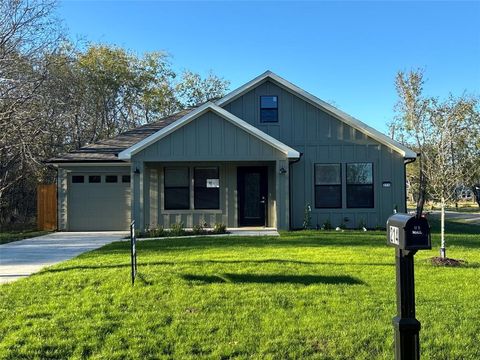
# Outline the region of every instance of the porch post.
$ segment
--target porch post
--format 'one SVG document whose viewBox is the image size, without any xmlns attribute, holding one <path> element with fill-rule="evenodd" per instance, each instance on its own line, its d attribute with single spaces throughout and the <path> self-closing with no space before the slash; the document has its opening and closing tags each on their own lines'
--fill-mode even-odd
<svg viewBox="0 0 480 360">
<path fill-rule="evenodd" d="M 136 225 L 136 229 L 140 230 L 144 230 L 145 225 L 144 222 L 144 190 L 145 168 L 143 161 L 132 162 L 131 173 L 132 187 L 131 210 L 132 214 L 131 216 L 132 220 L 135 220 Z"/>
<path fill-rule="evenodd" d="M 289 230 L 289 216 L 290 218 L 289 209 L 289 173 L 288 159 L 276 160 L 275 174 L 276 184 L 276 198 L 277 202 L 276 211 L 276 217 L 277 229 L 285 230 Z"/>
</svg>

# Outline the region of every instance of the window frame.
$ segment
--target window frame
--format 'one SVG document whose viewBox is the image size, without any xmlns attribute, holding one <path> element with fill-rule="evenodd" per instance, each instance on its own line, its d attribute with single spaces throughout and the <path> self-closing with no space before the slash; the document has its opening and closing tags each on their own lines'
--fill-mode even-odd
<svg viewBox="0 0 480 360">
<path fill-rule="evenodd" d="M 118 175 L 110 174 L 109 175 L 105 175 L 105 183 L 114 184 L 118 183 L 119 182 L 118 179 Z M 115 178 L 115 181 L 110 181 L 110 180 L 114 179 L 112 178 Z"/>
<path fill-rule="evenodd" d="M 91 184 L 93 183 L 94 184 L 102 183 L 102 175 L 88 175 L 88 183 Z M 100 181 L 91 181 L 95 178 L 97 178 L 98 176 L 99 180 Z"/>
<path fill-rule="evenodd" d="M 346 208 L 353 209 L 371 209 L 375 208 L 375 185 L 374 162 L 362 161 L 360 162 L 350 162 L 345 164 L 345 175 L 346 197 Z M 350 184 L 348 181 L 348 166 L 356 164 L 371 164 L 371 183 L 359 184 Z M 364 187 L 362 188 L 371 187 L 371 206 L 353 206 L 349 201 L 349 188 L 353 187 L 357 188 Z"/>
<path fill-rule="evenodd" d="M 72 175 L 71 178 L 71 183 L 80 184 L 81 182 L 81 184 L 85 183 L 85 175 Z M 78 180 L 81 178 L 82 180 L 80 181 L 74 181 L 74 177 L 75 178 Z"/>
<path fill-rule="evenodd" d="M 314 163 L 313 179 L 314 191 L 314 205 L 316 209 L 343 209 L 343 174 L 342 167 L 343 167 L 341 162 L 336 162 L 334 163 Z M 339 170 L 339 174 L 340 184 L 325 184 L 317 185 L 316 183 L 317 165 L 338 165 Z M 340 196 L 339 205 L 334 207 L 328 206 L 318 206 L 317 201 L 317 191 L 322 191 L 319 189 L 324 188 L 331 187 L 333 186 L 339 189 Z"/>
<path fill-rule="evenodd" d="M 163 168 L 163 206 L 164 210 L 173 211 L 178 211 L 191 210 L 191 172 L 189 166 L 168 166 Z M 188 207 L 177 208 L 167 207 L 167 196 L 166 194 L 168 189 L 187 189 L 188 193 Z M 179 168 L 187 169 L 187 173 L 188 185 L 186 186 L 167 186 L 166 183 L 167 178 L 166 174 L 168 169 L 181 169 Z"/>
<path fill-rule="evenodd" d="M 279 104 L 279 99 L 278 95 L 262 95 L 260 96 L 259 105 L 259 115 L 260 123 L 264 123 L 267 124 L 271 123 L 274 124 L 279 122 L 278 114 Z M 275 110 L 276 115 L 275 116 L 275 120 L 269 121 L 263 119 L 262 116 L 262 110 Z M 268 98 L 268 97 L 272 98 L 272 97 L 276 98 L 276 107 L 263 107 L 262 104 L 262 98 Z"/>
<path fill-rule="evenodd" d="M 220 170 L 219 166 L 199 166 L 193 168 L 192 176 L 193 182 L 193 210 L 221 210 L 220 197 Z M 196 181 L 196 171 L 204 169 L 215 169 L 217 173 L 217 178 L 219 182 L 219 186 L 214 188 L 209 188 L 206 186 L 201 186 L 197 185 Z M 216 207 L 199 207 L 197 204 L 197 189 L 210 189 L 215 190 L 217 194 L 218 206 Z"/>
</svg>

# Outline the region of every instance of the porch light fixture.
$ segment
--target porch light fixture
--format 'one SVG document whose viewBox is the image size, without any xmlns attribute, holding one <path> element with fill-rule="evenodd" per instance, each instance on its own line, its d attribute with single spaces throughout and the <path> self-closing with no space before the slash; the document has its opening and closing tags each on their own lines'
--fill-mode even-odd
<svg viewBox="0 0 480 360">
<path fill-rule="evenodd" d="M 281 169 L 280 167 L 279 173 L 282 174 L 282 175 L 287 173 L 287 171 L 283 166 Z"/>
<path fill-rule="evenodd" d="M 134 171 L 135 174 L 140 174 L 140 171 L 137 167 Z"/>
</svg>

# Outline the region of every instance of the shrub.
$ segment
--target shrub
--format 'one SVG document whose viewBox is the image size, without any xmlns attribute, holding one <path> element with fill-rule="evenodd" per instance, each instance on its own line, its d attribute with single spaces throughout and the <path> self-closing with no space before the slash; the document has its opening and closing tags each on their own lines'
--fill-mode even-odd
<svg viewBox="0 0 480 360">
<path fill-rule="evenodd" d="M 205 231 L 203 225 L 199 224 L 198 225 L 194 225 L 192 229 L 192 233 L 195 235 L 200 235 L 205 234 Z"/>
<path fill-rule="evenodd" d="M 149 237 L 163 237 L 167 234 L 166 233 L 163 227 L 159 226 L 161 227 L 154 228 L 156 229 L 151 229 L 149 232 Z"/>
<path fill-rule="evenodd" d="M 322 229 L 327 230 L 332 230 L 332 226 L 330 221 L 328 218 L 322 225 Z"/>
<path fill-rule="evenodd" d="M 304 214 L 303 227 L 305 229 L 310 229 L 311 227 L 311 206 L 309 205 L 307 205 L 304 210 Z"/>
<path fill-rule="evenodd" d="M 184 224 L 181 221 L 180 223 L 176 223 L 171 225 L 170 231 L 169 234 L 173 236 L 181 236 L 185 234 Z"/>
<path fill-rule="evenodd" d="M 215 223 L 212 229 L 212 233 L 217 234 L 225 234 L 226 232 L 226 225 L 221 223 Z"/>
</svg>

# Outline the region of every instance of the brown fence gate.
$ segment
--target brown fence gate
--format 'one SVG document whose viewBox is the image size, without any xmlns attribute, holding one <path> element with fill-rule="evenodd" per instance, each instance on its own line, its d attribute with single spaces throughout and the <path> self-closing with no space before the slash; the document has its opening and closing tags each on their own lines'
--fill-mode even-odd
<svg viewBox="0 0 480 360">
<path fill-rule="evenodd" d="M 56 184 L 48 184 L 46 185 L 38 185 L 37 190 L 37 225 L 39 230 L 56 230 L 57 226 L 57 201 Z"/>
</svg>

